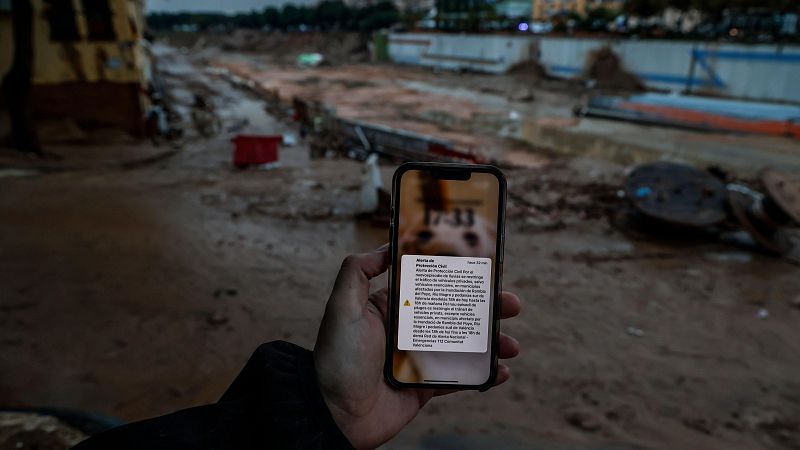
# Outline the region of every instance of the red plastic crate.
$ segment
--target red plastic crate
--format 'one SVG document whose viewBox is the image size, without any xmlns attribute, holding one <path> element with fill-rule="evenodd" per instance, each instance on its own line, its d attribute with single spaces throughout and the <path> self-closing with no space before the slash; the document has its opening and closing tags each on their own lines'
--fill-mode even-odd
<svg viewBox="0 0 800 450">
<path fill-rule="evenodd" d="M 234 165 L 238 168 L 244 168 L 250 165 L 260 165 L 274 163 L 278 162 L 278 145 L 282 140 L 282 136 L 268 136 L 240 135 L 231 140 L 235 144 L 234 157 Z"/>
</svg>

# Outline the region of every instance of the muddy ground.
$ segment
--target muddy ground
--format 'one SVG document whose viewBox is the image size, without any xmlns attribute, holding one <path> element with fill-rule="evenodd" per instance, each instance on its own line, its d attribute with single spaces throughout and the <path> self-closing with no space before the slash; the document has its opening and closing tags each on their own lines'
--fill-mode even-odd
<svg viewBox="0 0 800 450">
<path fill-rule="evenodd" d="M 191 58 L 161 47 L 166 78 L 178 110 L 186 113 L 193 92 L 202 89 L 217 107 L 225 132 L 205 140 L 188 132 L 181 150 L 171 157 L 144 164 L 43 173 L 3 171 L 0 190 L 0 404 L 81 408 L 135 420 L 217 400 L 258 344 L 281 338 L 310 348 L 338 267 L 344 255 L 373 248 L 387 240 L 387 230 L 356 220 L 360 163 L 343 159 L 310 160 L 305 143 L 281 148 L 281 167 L 266 171 L 232 169 L 230 139 L 234 133 L 298 134 L 293 125 L 266 114 L 262 100 L 201 69 L 208 57 Z M 574 448 L 717 449 L 800 448 L 800 269 L 783 261 L 716 241 L 634 239 L 609 224 L 607 213 L 620 205 L 615 195 L 626 168 L 603 160 L 552 157 L 490 133 L 465 134 L 466 125 L 456 125 L 455 135 L 491 147 L 492 157 L 505 165 L 510 188 L 504 287 L 523 297 L 524 313 L 502 327 L 521 342 L 525 351 L 511 363 L 513 380 L 487 393 L 463 393 L 436 400 L 386 448 Z M 474 98 L 427 92 L 480 111 L 488 109 L 478 86 L 486 76 L 458 75 Z M 426 87 L 451 84 L 454 76 L 395 68 L 400 79 L 425 78 Z M 533 97 L 552 98 L 552 108 L 572 108 L 557 101 L 575 92 L 534 93 Z M 340 73 L 388 70 L 369 65 L 344 67 Z M 273 79 L 301 79 L 286 66 Z M 394 167 L 385 165 L 381 172 L 387 184 Z M 452 133 L 436 121 L 431 132 Z"/>
</svg>

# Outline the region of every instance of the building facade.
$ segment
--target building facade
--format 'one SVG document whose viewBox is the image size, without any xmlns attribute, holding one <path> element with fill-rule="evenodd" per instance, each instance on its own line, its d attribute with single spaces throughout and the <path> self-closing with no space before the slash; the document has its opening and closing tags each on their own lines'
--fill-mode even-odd
<svg viewBox="0 0 800 450">
<path fill-rule="evenodd" d="M 612 9 L 620 9 L 622 6 L 622 0 L 532 0 L 533 19 L 539 21 L 546 21 L 557 15 L 572 12 L 582 15 L 586 14 L 587 10 L 594 8 L 601 7 Z"/>
<path fill-rule="evenodd" d="M 81 123 L 103 126 L 116 126 L 138 135 L 144 131 L 144 115 L 149 106 L 147 91 L 151 78 L 150 59 L 143 42 L 145 22 L 144 0 L 30 0 L 33 10 L 33 104 L 37 117 L 70 117 Z M 10 13 L 10 1 L 0 1 L 0 77 L 11 68 L 13 54 L 13 25 Z"/>
</svg>

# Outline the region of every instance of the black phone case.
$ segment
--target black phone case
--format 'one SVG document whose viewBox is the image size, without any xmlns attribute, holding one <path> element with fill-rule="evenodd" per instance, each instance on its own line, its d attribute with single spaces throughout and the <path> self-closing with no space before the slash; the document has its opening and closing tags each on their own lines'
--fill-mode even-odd
<svg viewBox="0 0 800 450">
<path fill-rule="evenodd" d="M 494 385 L 497 377 L 499 333 L 500 294 L 502 283 L 502 271 L 504 260 L 506 181 L 504 174 L 496 167 L 488 165 L 422 162 L 411 162 L 400 165 L 394 174 L 392 184 L 392 198 L 390 232 L 390 254 L 388 310 L 389 314 L 386 330 L 386 358 L 384 366 L 384 374 L 388 384 L 397 389 L 404 388 L 452 389 L 486 391 Z M 493 291 L 494 299 L 492 313 L 493 332 L 491 342 L 491 363 L 490 374 L 486 382 L 480 385 L 412 383 L 406 383 L 396 380 L 393 375 L 393 355 L 397 332 L 396 325 L 398 312 L 397 308 L 396 287 L 395 264 L 398 248 L 397 225 L 399 212 L 396 206 L 399 196 L 399 186 L 402 175 L 409 170 L 418 170 L 450 172 L 457 173 L 465 171 L 472 173 L 490 173 L 496 176 L 499 182 L 499 192 L 495 271 L 494 275 L 496 282 Z"/>
</svg>

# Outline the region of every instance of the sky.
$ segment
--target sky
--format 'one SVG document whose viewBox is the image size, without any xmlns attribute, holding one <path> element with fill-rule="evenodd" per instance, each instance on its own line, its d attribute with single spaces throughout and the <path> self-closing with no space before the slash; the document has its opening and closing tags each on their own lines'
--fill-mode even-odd
<svg viewBox="0 0 800 450">
<path fill-rule="evenodd" d="M 230 13 L 243 12 L 248 12 L 254 9 L 260 10 L 269 5 L 281 7 L 284 3 L 304 4 L 312 4 L 317 2 L 317 0 L 226 0 L 222 1 L 218 0 L 147 0 L 146 4 L 148 12 L 207 11 Z"/>
</svg>

